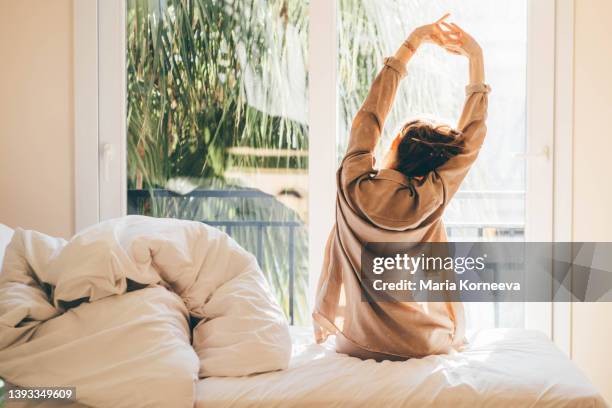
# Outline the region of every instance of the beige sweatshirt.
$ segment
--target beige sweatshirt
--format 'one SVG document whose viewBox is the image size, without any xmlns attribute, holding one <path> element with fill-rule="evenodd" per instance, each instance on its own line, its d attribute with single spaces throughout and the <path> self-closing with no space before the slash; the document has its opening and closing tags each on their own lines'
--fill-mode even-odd
<svg viewBox="0 0 612 408">
<path fill-rule="evenodd" d="M 326 245 L 323 267 L 318 286 L 313 314 L 316 341 L 322 342 L 331 334 L 337 334 L 337 351 L 364 358 L 401 359 L 444 353 L 463 346 L 465 328 L 463 307 L 460 303 L 376 302 L 362 302 L 360 275 L 362 246 L 369 242 L 446 242 L 447 238 L 442 218 L 446 206 L 456 192 L 478 154 L 486 133 L 487 97 L 490 88 L 483 84 L 474 84 L 467 87 L 465 104 L 457 129 L 462 132 L 465 144 L 463 152 L 419 181 L 392 169 L 375 169 L 373 151 L 378 142 L 401 79 L 406 73 L 406 67 L 394 57 L 385 58 L 385 65 L 375 80 L 363 105 L 353 120 L 348 150 L 337 173 L 336 221 Z"/>
</svg>

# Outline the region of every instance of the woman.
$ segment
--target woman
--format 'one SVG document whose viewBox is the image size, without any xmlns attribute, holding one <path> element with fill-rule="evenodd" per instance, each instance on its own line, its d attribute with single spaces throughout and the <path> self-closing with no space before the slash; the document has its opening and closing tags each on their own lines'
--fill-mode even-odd
<svg viewBox="0 0 612 408">
<path fill-rule="evenodd" d="M 392 57 L 386 58 L 382 69 L 376 78 L 366 99 L 353 121 L 348 149 L 337 173 L 337 187 L 336 222 L 326 246 L 325 257 L 313 314 L 316 340 L 322 342 L 331 334 L 337 334 L 336 351 L 363 358 L 402 359 L 444 353 L 460 348 L 464 342 L 464 315 L 461 303 L 365 302 L 361 301 L 360 271 L 362 246 L 368 242 L 446 242 L 447 238 L 442 220 L 443 213 L 477 156 L 485 136 L 488 86 L 484 84 L 484 68 L 481 48 L 472 37 L 456 25 L 445 22 L 447 15 L 434 23 L 415 29 Z M 406 66 L 422 43 L 435 43 L 451 53 L 466 56 L 469 60 L 470 82 L 466 89 L 466 102 L 456 130 L 424 120 L 407 122 L 394 140 L 379 169 L 374 168 L 374 149 L 379 139 L 401 79 L 406 73 Z"/>
</svg>

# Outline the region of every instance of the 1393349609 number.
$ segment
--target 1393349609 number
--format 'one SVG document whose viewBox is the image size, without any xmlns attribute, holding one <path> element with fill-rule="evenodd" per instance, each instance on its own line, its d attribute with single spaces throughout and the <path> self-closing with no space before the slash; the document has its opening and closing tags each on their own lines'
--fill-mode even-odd
<svg viewBox="0 0 612 408">
<path fill-rule="evenodd" d="M 6 390 L 5 397 L 7 401 L 28 400 L 53 400 L 76 401 L 76 392 L 75 387 L 13 387 Z"/>
</svg>

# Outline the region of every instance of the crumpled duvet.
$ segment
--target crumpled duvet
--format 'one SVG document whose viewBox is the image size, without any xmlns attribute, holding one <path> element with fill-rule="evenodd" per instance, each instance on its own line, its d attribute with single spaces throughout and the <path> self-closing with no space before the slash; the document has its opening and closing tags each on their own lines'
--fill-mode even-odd
<svg viewBox="0 0 612 408">
<path fill-rule="evenodd" d="M 253 257 L 222 232 L 198 222 L 130 216 L 104 222 L 85 230 L 68 241 L 35 232 L 17 229 L 6 251 L 0 282 L 0 376 L 18 386 L 75 386 L 78 401 L 91 406 L 193 406 L 195 384 L 199 377 L 218 376 L 240 376 L 286 368 L 291 354 L 291 342 L 287 323 Z"/>
</svg>

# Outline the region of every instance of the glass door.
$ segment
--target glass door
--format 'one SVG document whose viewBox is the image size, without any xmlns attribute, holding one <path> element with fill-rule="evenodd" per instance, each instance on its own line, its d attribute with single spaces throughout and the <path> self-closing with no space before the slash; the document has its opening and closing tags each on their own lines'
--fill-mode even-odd
<svg viewBox="0 0 612 408">
<path fill-rule="evenodd" d="M 194 219 L 223 229 L 257 257 L 289 319 L 296 324 L 306 324 L 334 212 L 335 171 L 346 146 L 349 125 L 384 57 L 394 52 L 411 28 L 436 19 L 447 11 L 482 43 L 486 58 L 487 80 L 491 85 L 487 140 L 478 161 L 445 215 L 450 240 L 503 240 L 550 241 L 552 232 L 552 165 L 547 152 L 552 144 L 554 95 L 554 0 L 461 1 L 379 0 L 109 0 L 97 2 L 97 36 L 92 37 L 97 48 L 97 141 L 91 136 L 99 155 L 97 172 L 88 168 L 86 179 L 95 179 L 98 192 L 88 223 L 128 214 Z M 431 115 L 454 124 L 462 106 L 467 78 L 467 62 L 431 47 L 424 47 L 412 61 L 389 120 L 381 148 L 386 149 L 392 133 L 408 116 Z M 551 314 L 546 305 L 510 304 L 468 306 L 472 321 L 482 326 L 549 327 Z"/>
</svg>

